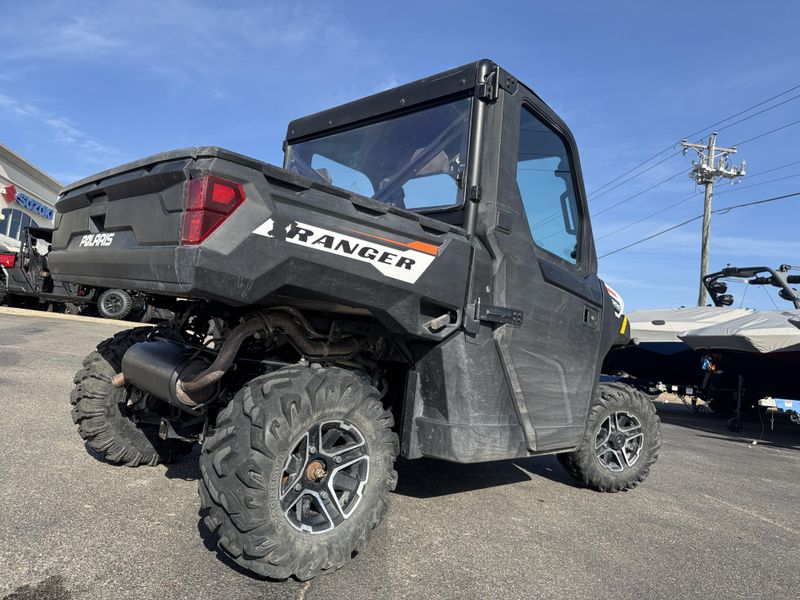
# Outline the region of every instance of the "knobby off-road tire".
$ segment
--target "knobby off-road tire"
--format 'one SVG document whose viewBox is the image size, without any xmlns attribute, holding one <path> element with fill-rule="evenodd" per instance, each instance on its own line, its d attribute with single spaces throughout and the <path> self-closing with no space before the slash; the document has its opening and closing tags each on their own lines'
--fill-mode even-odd
<svg viewBox="0 0 800 600">
<path fill-rule="evenodd" d="M 82 314 L 83 306 L 74 303 L 66 302 L 63 305 L 63 313 L 70 315 L 78 315 Z"/>
<path fill-rule="evenodd" d="M 139 424 L 134 421 L 126 405 L 125 388 L 114 388 L 110 379 L 120 371 L 123 353 L 134 344 L 145 340 L 148 332 L 152 331 L 150 327 L 132 329 L 121 332 L 99 344 L 96 351 L 88 355 L 74 379 L 75 386 L 71 395 L 73 421 L 77 424 L 79 433 L 89 446 L 111 463 L 129 466 L 152 465 L 171 462 L 191 450 L 193 444 L 177 440 L 163 440 L 158 435 L 158 426 L 151 424 Z"/>
<path fill-rule="evenodd" d="M 2 273 L 0 273 L 0 305 L 4 304 L 8 297 L 8 291 L 6 282 L 4 277 Z"/>
<path fill-rule="evenodd" d="M 380 403 L 377 390 L 345 369 L 315 365 L 287 367 L 252 380 L 218 415 L 216 427 L 203 445 L 200 461 L 202 480 L 199 485 L 201 514 L 207 527 L 218 536 L 219 546 L 241 566 L 264 577 L 283 580 L 293 575 L 300 580 L 309 580 L 321 572 L 338 569 L 365 547 L 372 532 L 387 510 L 389 492 L 395 488 L 397 475 L 393 465 L 400 445 L 393 429 L 393 417 Z M 352 460 L 351 456 L 362 452 L 368 455 L 366 480 L 360 479 L 360 496 L 336 497 L 336 506 L 328 493 L 327 511 L 343 506 L 338 523 L 326 530 L 334 522 L 316 511 L 323 522 L 314 533 L 297 528 L 301 520 L 321 507 L 311 495 L 306 497 L 309 509 L 305 512 L 302 497 L 315 487 L 320 492 L 335 492 L 339 475 L 329 454 L 321 455 L 332 434 L 323 428 L 342 427 L 350 441 L 342 447 L 350 448 L 361 439 L 359 449 L 341 454 L 343 466 Z M 328 469 L 318 482 L 310 476 L 316 463 Z M 290 504 L 296 493 L 301 495 L 301 515 L 297 515 L 297 504 Z M 365 472 L 363 458 L 350 468 L 360 468 L 361 478 Z M 311 454 L 303 454 L 303 445 Z"/>
<path fill-rule="evenodd" d="M 119 289 L 109 289 L 100 294 L 97 300 L 97 310 L 99 315 L 103 318 L 121 320 L 129 316 L 133 308 L 134 302 L 132 297 L 127 291 Z"/>
<path fill-rule="evenodd" d="M 660 420 L 651 401 L 646 395 L 630 386 L 618 383 L 599 383 L 596 398 L 590 411 L 586 431 L 577 450 L 571 453 L 560 454 L 556 457 L 569 474 L 581 484 L 598 491 L 607 492 L 628 491 L 647 478 L 652 465 L 657 461 L 660 444 Z"/>
<path fill-rule="evenodd" d="M 138 316 L 138 321 L 142 323 L 151 323 L 155 315 L 155 307 L 150 304 L 146 303 L 143 307 Z"/>
</svg>

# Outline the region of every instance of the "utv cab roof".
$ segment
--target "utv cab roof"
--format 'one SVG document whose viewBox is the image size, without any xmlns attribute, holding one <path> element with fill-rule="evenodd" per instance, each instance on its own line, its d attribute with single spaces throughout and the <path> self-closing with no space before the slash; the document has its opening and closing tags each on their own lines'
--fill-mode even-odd
<svg viewBox="0 0 800 600">
<path fill-rule="evenodd" d="M 382 117 L 390 113 L 406 111 L 426 104 L 466 95 L 477 90 L 480 94 L 495 97 L 500 87 L 514 94 L 520 84 L 518 80 L 489 59 L 483 59 L 472 63 L 406 84 L 292 121 L 288 126 L 286 137 L 287 143 L 293 143 L 325 133 L 349 127 L 356 123 Z M 566 129 L 566 125 L 550 110 L 553 119 Z"/>
</svg>

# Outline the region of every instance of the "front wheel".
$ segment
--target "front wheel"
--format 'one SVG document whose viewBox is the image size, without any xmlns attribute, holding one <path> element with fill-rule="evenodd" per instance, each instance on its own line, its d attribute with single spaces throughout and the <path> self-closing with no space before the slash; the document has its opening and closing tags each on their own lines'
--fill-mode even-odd
<svg viewBox="0 0 800 600">
<path fill-rule="evenodd" d="M 599 383 L 595 402 L 590 412 L 585 433 L 578 448 L 573 452 L 558 455 L 558 460 L 571 476 L 580 483 L 597 491 L 610 492 L 627 491 L 646 479 L 652 466 L 656 462 L 660 445 L 660 421 L 652 402 L 641 392 L 628 385 L 617 383 Z"/>
<path fill-rule="evenodd" d="M 323 571 L 338 569 L 365 546 L 374 527 L 382 520 L 388 505 L 388 495 L 397 482 L 394 461 L 399 449 L 392 416 L 379 402 L 377 390 L 346 369 L 315 365 L 290 367 L 254 379 L 219 413 L 215 428 L 203 446 L 200 461 L 202 479 L 199 488 L 204 522 L 219 538 L 219 546 L 240 565 L 260 575 L 277 579 L 296 578 L 307 581 Z"/>
</svg>

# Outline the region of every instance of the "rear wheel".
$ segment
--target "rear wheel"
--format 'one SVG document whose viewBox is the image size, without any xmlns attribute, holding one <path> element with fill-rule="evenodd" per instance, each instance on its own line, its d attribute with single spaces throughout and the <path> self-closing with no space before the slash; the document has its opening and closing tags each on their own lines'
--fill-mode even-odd
<svg viewBox="0 0 800 600">
<path fill-rule="evenodd" d="M 0 272 L 0 305 L 4 304 L 8 297 L 8 292 L 7 285 L 5 279 Z"/>
<path fill-rule="evenodd" d="M 82 314 L 82 306 L 74 303 L 67 302 L 63 304 L 63 313 L 71 315 L 78 315 Z"/>
<path fill-rule="evenodd" d="M 142 323 L 151 323 L 154 317 L 155 313 L 155 307 L 150 304 L 145 303 L 143 307 L 140 318 L 138 320 Z"/>
<path fill-rule="evenodd" d="M 648 476 L 651 467 L 657 459 L 660 445 L 660 422 L 652 402 L 641 392 L 627 385 L 618 383 L 599 383 L 596 401 L 590 412 L 585 434 L 578 448 L 573 452 L 558 455 L 559 463 L 580 483 L 598 491 L 609 492 L 625 491 L 631 489 Z"/>
<path fill-rule="evenodd" d="M 99 344 L 96 352 L 91 353 L 83 362 L 83 367 L 76 375 L 74 381 L 75 385 L 71 397 L 73 421 L 77 424 L 79 433 L 89 446 L 109 462 L 128 466 L 153 465 L 170 462 L 191 450 L 192 443 L 172 439 L 162 440 L 158 434 L 158 425 L 140 420 L 141 415 L 127 406 L 126 388 L 115 388 L 110 380 L 120 370 L 123 353 L 135 343 L 145 340 L 151 328 L 138 328 L 121 332 Z"/>
<path fill-rule="evenodd" d="M 382 520 L 388 504 L 388 493 L 396 484 L 394 461 L 399 448 L 391 414 L 379 403 L 377 390 L 349 371 L 312 365 L 286 368 L 252 380 L 218 416 L 216 427 L 203 446 L 200 463 L 202 478 L 199 488 L 204 522 L 219 538 L 219 546 L 240 565 L 260 575 L 280 580 L 291 576 L 307 581 L 323 571 L 338 569 L 365 546 L 374 527 Z"/>
<path fill-rule="evenodd" d="M 129 315 L 133 307 L 134 302 L 130 294 L 124 290 L 118 289 L 110 289 L 103 292 L 97 299 L 97 310 L 101 317 L 109 319 L 115 319 L 119 320 L 124 319 Z"/>
</svg>

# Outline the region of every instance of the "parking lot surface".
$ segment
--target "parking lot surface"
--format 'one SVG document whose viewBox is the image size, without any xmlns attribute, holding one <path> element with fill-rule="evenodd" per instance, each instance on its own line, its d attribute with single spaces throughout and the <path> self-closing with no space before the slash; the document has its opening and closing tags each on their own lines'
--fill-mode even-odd
<svg viewBox="0 0 800 600">
<path fill-rule="evenodd" d="M 800 582 L 797 560 L 800 543 L 800 428 L 776 418 L 775 428 L 750 421 L 740 434 L 729 434 L 724 419 L 712 414 L 693 414 L 681 404 L 658 404 L 663 424 L 661 457 L 647 482 L 630 493 L 600 494 L 574 486 L 551 456 L 477 465 L 454 465 L 428 460 L 399 463 L 400 482 L 387 518 L 364 553 L 344 569 L 306 583 L 263 581 L 235 568 L 214 550 L 214 543 L 198 523 L 197 452 L 170 466 L 132 469 L 105 464 L 87 452 L 70 419 L 69 396 L 73 374 L 96 343 L 118 331 L 119 325 L 0 313 L 0 598 L 28 599 L 109 598 L 301 598 L 306 599 L 437 598 L 797 598 Z"/>
</svg>

